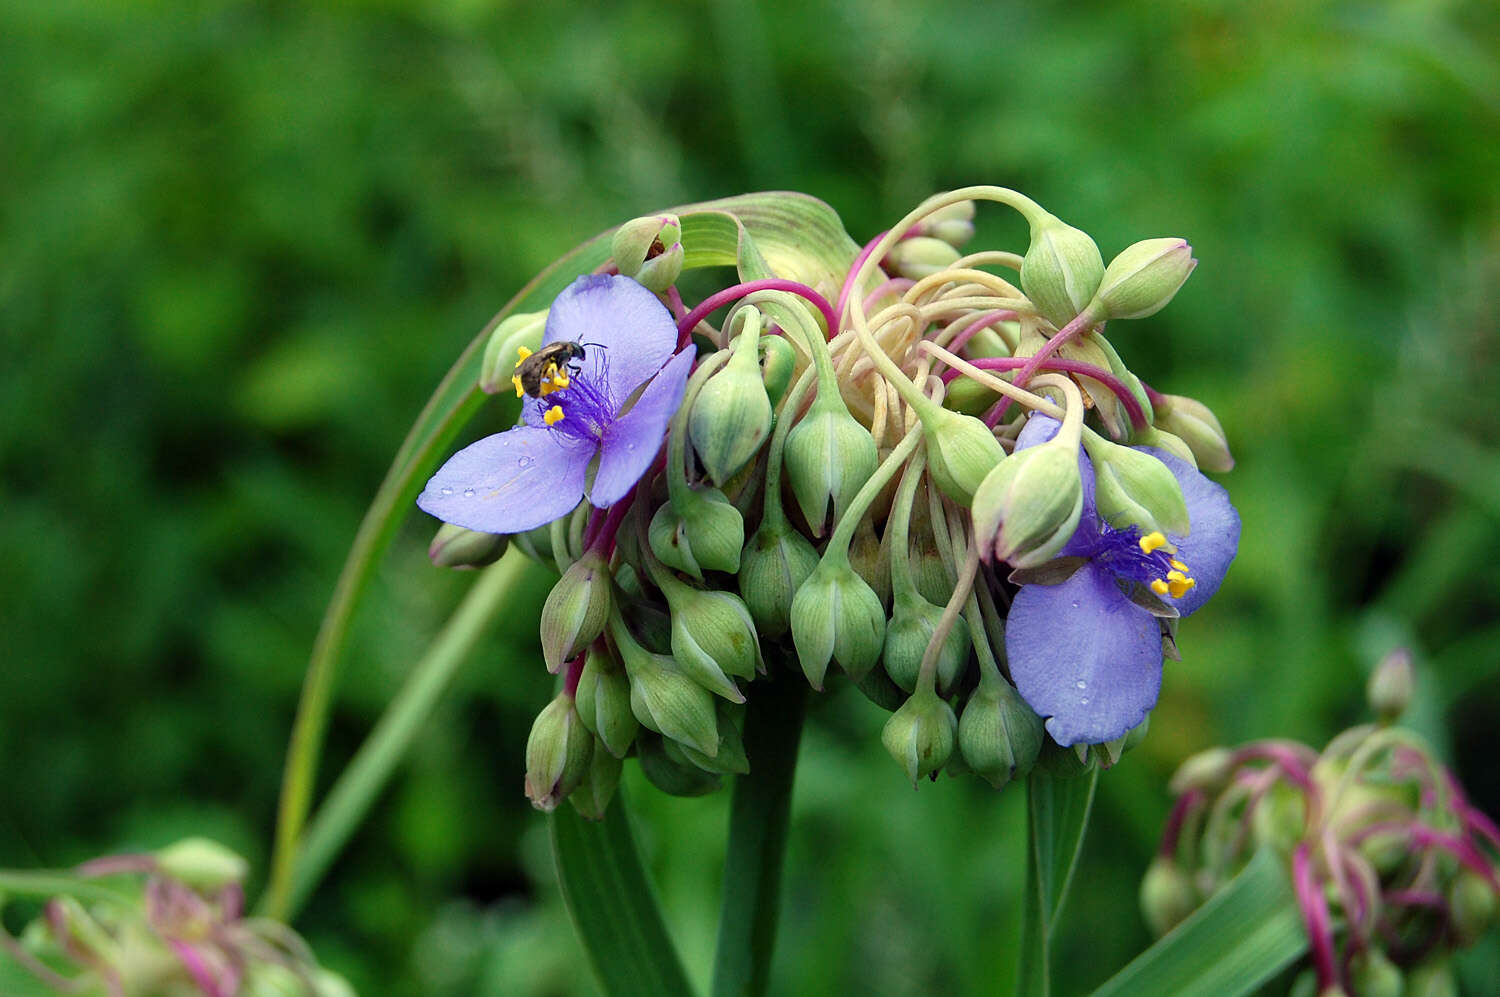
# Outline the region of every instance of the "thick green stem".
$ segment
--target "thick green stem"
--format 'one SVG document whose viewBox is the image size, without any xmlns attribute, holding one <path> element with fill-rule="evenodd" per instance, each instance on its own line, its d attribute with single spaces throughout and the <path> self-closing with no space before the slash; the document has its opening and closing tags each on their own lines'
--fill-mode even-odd
<svg viewBox="0 0 1500 997">
<path fill-rule="evenodd" d="M 296 853 L 283 910 L 285 919 L 292 918 L 314 889 L 369 810 L 471 650 L 488 629 L 507 600 L 542 571 L 515 549 L 481 574 L 422 659 L 413 668 L 407 680 L 331 790 L 323 806 L 316 813 Z"/>
<path fill-rule="evenodd" d="M 743 738 L 751 772 L 737 778 L 732 802 L 720 922 L 712 988 L 713 997 L 756 997 L 769 991 L 771 959 L 777 926 L 783 862 L 795 768 L 808 688 L 797 673 L 774 668 L 769 681 L 757 682 L 747 705 Z"/>
</svg>

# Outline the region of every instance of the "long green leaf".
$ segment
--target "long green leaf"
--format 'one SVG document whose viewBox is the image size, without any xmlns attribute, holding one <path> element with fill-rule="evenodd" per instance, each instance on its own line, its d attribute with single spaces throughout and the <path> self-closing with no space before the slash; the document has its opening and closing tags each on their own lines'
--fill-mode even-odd
<svg viewBox="0 0 1500 997">
<path fill-rule="evenodd" d="M 751 771 L 737 778 L 734 789 L 712 992 L 717 997 L 759 997 L 767 992 L 778 917 L 783 860 L 790 813 L 791 793 L 808 688 L 801 676 L 784 670 L 771 682 L 757 683 L 756 694 L 748 700 L 743 741 Z"/>
<path fill-rule="evenodd" d="M 1194 913 L 1094 992 L 1093 997 L 1123 997 L 1141 994 L 1171 994 L 1180 997 L 1235 997 L 1253 992 L 1300 958 L 1309 946 L 1284 860 L 1269 850 L 1261 850 L 1235 878 Z"/>
<path fill-rule="evenodd" d="M 584 821 L 569 805 L 558 808 L 549 819 L 555 857 L 564 899 L 602 990 L 609 997 L 676 997 L 693 993 L 668 935 L 630 832 L 624 797 L 620 796 L 613 801 L 602 822 Z"/>
<path fill-rule="evenodd" d="M 1023 909 L 1018 994 L 1028 997 L 1046 997 L 1050 990 L 1050 950 L 1087 827 L 1098 778 L 1097 767 L 1085 774 L 1071 778 L 1057 778 L 1036 770 L 1028 779 L 1028 865 Z"/>
</svg>

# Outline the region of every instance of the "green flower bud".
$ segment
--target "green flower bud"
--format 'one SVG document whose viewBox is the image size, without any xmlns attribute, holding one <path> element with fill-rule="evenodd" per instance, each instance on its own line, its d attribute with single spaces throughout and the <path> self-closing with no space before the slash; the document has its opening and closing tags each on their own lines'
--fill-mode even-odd
<svg viewBox="0 0 1500 997">
<path fill-rule="evenodd" d="M 668 741 L 664 743 L 664 748 L 669 757 L 674 757 L 709 772 L 721 775 L 744 774 L 751 770 L 745 752 L 741 733 L 729 711 L 736 708 L 722 700 L 719 704 L 718 729 L 718 751 L 711 757 L 688 745 Z"/>
<path fill-rule="evenodd" d="M 1096 504 L 1100 515 L 1116 529 L 1135 525 L 1143 535 L 1155 531 L 1187 536 L 1190 528 L 1187 510 L 1181 489 L 1171 471 L 1159 460 L 1149 454 L 1109 442 L 1094 434 L 1085 433 L 1084 445 L 1094 466 L 1096 485 Z"/>
<path fill-rule="evenodd" d="M 874 704 L 887 712 L 895 712 L 906 700 L 909 694 L 894 683 L 884 669 L 877 668 L 871 670 L 856 684 L 860 691 Z"/>
<path fill-rule="evenodd" d="M 710 479 L 721 487 L 754 457 L 769 435 L 772 423 L 772 407 L 758 361 L 757 345 L 760 322 L 756 320 L 745 322 L 745 330 L 736 338 L 733 355 L 723 368 L 708 379 L 697 396 L 688 417 L 689 437 Z"/>
<path fill-rule="evenodd" d="M 936 238 L 956 248 L 962 247 L 973 237 L 975 229 L 973 222 L 975 214 L 975 205 L 973 201 L 960 201 L 945 206 L 927 216 L 918 224 L 919 234 Z"/>
<path fill-rule="evenodd" d="M 509 539 L 503 535 L 479 532 L 455 525 L 445 523 L 439 528 L 429 546 L 428 557 L 435 566 L 459 569 L 470 569 L 485 566 L 495 562 L 505 553 Z"/>
<path fill-rule="evenodd" d="M 913 592 L 909 598 L 897 598 L 887 627 L 882 653 L 882 661 L 885 671 L 898 686 L 909 693 L 915 690 L 921 663 L 944 612 L 943 608 L 933 604 Z M 936 681 L 939 692 L 944 695 L 950 695 L 969 661 L 970 639 L 966 622 L 960 616 L 949 631 L 939 651 L 936 666 Z"/>
<path fill-rule="evenodd" d="M 783 453 L 786 476 L 801 511 L 815 537 L 822 536 L 831 501 L 836 522 L 855 495 L 874 472 L 879 462 L 877 447 L 868 430 L 852 417 L 840 398 L 820 394 L 802 419 L 788 434 Z"/>
<path fill-rule="evenodd" d="M 1406 709 L 1413 695 L 1415 678 L 1411 652 L 1405 647 L 1394 649 L 1383 657 L 1372 673 L 1367 685 L 1367 699 L 1371 709 L 1380 721 L 1387 724 L 1395 722 Z"/>
<path fill-rule="evenodd" d="M 1060 329 L 1086 308 L 1095 295 L 1105 271 L 1100 251 L 1090 236 L 1049 214 L 1031 219 L 1031 240 L 1020 271 L 1020 283 L 1025 294 L 1036 306 L 1040 314 Z"/>
<path fill-rule="evenodd" d="M 585 727 L 601 741 L 609 753 L 619 758 L 625 757 L 637 733 L 639 724 L 632 710 L 630 684 L 627 676 L 609 653 L 591 649 L 586 660 L 575 695 L 575 706 Z"/>
<path fill-rule="evenodd" d="M 774 522 L 767 519 L 752 537 L 743 551 L 738 579 L 739 590 L 759 632 L 766 638 L 780 637 L 789 630 L 791 605 L 798 589 L 816 568 L 819 558 L 812 545 L 781 518 Z"/>
<path fill-rule="evenodd" d="M 1197 464 L 1203 471 L 1226 472 L 1232 469 L 1235 463 L 1227 442 L 1227 437 L 1219 421 L 1208 407 L 1197 400 L 1182 396 L 1166 395 L 1155 408 L 1155 423 L 1158 428 L 1178 436 L 1193 453 Z"/>
<path fill-rule="evenodd" d="M 711 756 L 717 751 L 718 737 L 713 696 L 680 669 L 671 657 L 650 652 L 641 647 L 629 633 L 620 617 L 616 614 L 611 621 L 611 632 L 618 652 L 630 680 L 631 708 L 636 717 L 644 726 L 665 736 L 692 746 Z"/>
<path fill-rule="evenodd" d="M 1158 855 L 1149 866 L 1141 883 L 1139 900 L 1145 920 L 1154 936 L 1161 937 L 1192 913 L 1202 903 L 1190 877 L 1172 857 Z"/>
<path fill-rule="evenodd" d="M 511 542 L 532 560 L 540 564 L 551 566 L 555 563 L 551 541 L 551 523 L 510 537 Z"/>
<path fill-rule="evenodd" d="M 962 414 L 979 417 L 983 415 L 999 401 L 999 393 L 971 378 L 960 377 L 950 383 L 943 399 L 944 407 Z"/>
<path fill-rule="evenodd" d="M 991 430 L 978 418 L 938 408 L 928 412 L 922 417 L 929 472 L 940 491 L 953 501 L 968 506 L 983 479 L 1007 456 Z"/>
<path fill-rule="evenodd" d="M 744 602 L 731 593 L 717 590 L 698 590 L 679 582 L 663 572 L 658 580 L 670 606 L 672 654 L 680 670 L 708 690 L 732 702 L 743 703 L 744 697 L 730 677 L 752 679 L 758 669 L 764 670 L 756 629 Z"/>
<path fill-rule="evenodd" d="M 491 333 L 484 351 L 478 385 L 484 393 L 493 394 L 511 390 L 520 348 L 524 347 L 533 352 L 539 349 L 544 334 L 548 310 L 538 312 L 514 314 L 501 321 Z"/>
<path fill-rule="evenodd" d="M 546 668 L 555 675 L 564 664 L 583 652 L 604 630 L 612 604 L 612 584 L 607 561 L 599 550 L 590 550 L 570 566 L 550 592 L 544 604 L 540 619 L 540 634 Z"/>
<path fill-rule="evenodd" d="M 530 733 L 526 748 L 525 793 L 535 808 L 549 813 L 571 793 L 586 773 L 595 738 L 584 726 L 579 716 L 572 696 L 562 692 L 537 716 Z"/>
<path fill-rule="evenodd" d="M 683 269 L 685 253 L 682 245 L 680 219 L 674 214 L 639 217 L 617 228 L 612 241 L 612 255 L 620 274 L 632 278 L 653 292 L 661 293 L 675 283 Z"/>
<path fill-rule="evenodd" d="M 1226 747 L 1213 747 L 1191 756 L 1182 762 L 1171 778 L 1169 786 L 1172 793 L 1179 796 L 1196 789 L 1201 790 L 1208 794 L 1216 794 L 1226 787 L 1234 771 L 1234 752 Z"/>
<path fill-rule="evenodd" d="M 744 544 L 744 523 L 742 514 L 718 488 L 691 488 L 656 510 L 647 532 L 652 552 L 665 564 L 701 581 L 705 569 L 733 574 L 738 572 L 741 552 Z"/>
<path fill-rule="evenodd" d="M 1001 681 L 982 682 L 965 705 L 958 727 L 958 742 L 961 755 L 970 768 L 998 790 L 1012 779 L 1027 774 L 1035 764 L 1044 740 L 1043 722 L 1009 683 Z"/>
<path fill-rule="evenodd" d="M 264 961 L 255 961 L 247 965 L 244 978 L 237 992 L 242 997 L 310 997 L 314 997 L 303 977 L 289 967 L 278 962 Z"/>
<path fill-rule="evenodd" d="M 1198 467 L 1196 456 L 1190 447 L 1179 437 L 1158 427 L 1153 426 L 1137 432 L 1131 438 L 1131 446 L 1145 446 L 1160 449 L 1183 461 L 1193 468 Z"/>
<path fill-rule="evenodd" d="M 919 503 L 911 519 L 909 560 L 915 585 L 919 593 L 930 602 L 939 605 L 946 605 L 953 592 L 955 582 L 937 549 L 937 541 L 932 529 L 930 506 L 926 503 Z"/>
<path fill-rule="evenodd" d="M 1378 949 L 1367 947 L 1351 960 L 1350 975 L 1354 993 L 1367 997 L 1402 997 L 1404 986 L 1403 975 L 1398 967 Z"/>
<path fill-rule="evenodd" d="M 896 243 L 887 254 L 883 263 L 886 270 L 906 278 L 917 280 L 949 269 L 960 259 L 960 253 L 953 245 L 940 239 L 927 236 L 916 236 L 903 239 Z"/>
<path fill-rule="evenodd" d="M 1065 779 L 1075 778 L 1086 773 L 1095 767 L 1096 757 L 1091 753 L 1087 753 L 1087 757 L 1081 757 L 1072 747 L 1062 747 L 1049 737 L 1043 739 L 1043 744 L 1037 758 L 1036 769 L 1054 778 Z"/>
<path fill-rule="evenodd" d="M 946 764 L 954 749 L 957 729 L 957 719 L 951 707 L 931 690 L 922 690 L 915 694 L 887 720 L 882 732 L 882 742 L 890 754 L 904 770 L 914 787 L 922 777 L 932 775 Z"/>
<path fill-rule="evenodd" d="M 773 407 L 780 405 L 789 387 L 797 366 L 797 353 L 784 336 L 776 335 L 760 336 L 758 347 L 760 356 L 760 367 L 765 389 Z"/>
<path fill-rule="evenodd" d="M 1421 964 L 1407 973 L 1405 984 L 1405 997 L 1459 997 L 1459 992 L 1447 959 L 1436 958 Z"/>
<path fill-rule="evenodd" d="M 721 777 L 716 773 L 709 772 L 691 763 L 678 751 L 668 752 L 673 742 L 658 736 L 643 736 L 638 742 L 638 756 L 642 772 L 653 785 L 667 794 L 682 797 L 702 796 L 721 787 Z"/>
<path fill-rule="evenodd" d="M 834 660 L 857 682 L 871 669 L 879 657 L 885 632 L 885 610 L 878 595 L 852 568 L 847 557 L 825 556 L 794 596 L 790 616 L 791 631 L 801 666 L 812 687 L 821 691 L 830 660 Z"/>
<path fill-rule="evenodd" d="M 883 605 L 890 603 L 891 593 L 890 563 L 887 551 L 875 533 L 873 525 L 869 519 L 863 519 L 856 525 L 849 549 L 849 562 L 856 573 L 868 583 Z"/>
<path fill-rule="evenodd" d="M 585 775 L 567 799 L 579 814 L 586 819 L 595 821 L 602 820 L 609 804 L 617 790 L 624 763 L 601 742 L 596 742 Z"/>
<path fill-rule="evenodd" d="M 356 993 L 351 984 L 340 975 L 329 970 L 319 967 L 313 971 L 314 983 L 314 989 L 316 997 L 357 997 Z"/>
<path fill-rule="evenodd" d="M 1449 890 L 1450 916 L 1459 947 L 1466 947 L 1474 943 L 1486 932 L 1493 921 L 1496 910 L 1496 896 L 1494 888 L 1479 874 L 1466 867 L 1458 872 Z"/>
<path fill-rule="evenodd" d="M 975 536 L 980 550 L 1019 568 L 1034 567 L 1055 557 L 1075 534 L 1081 515 L 1083 498 L 1077 447 L 1059 438 L 1012 454 L 994 468 L 975 491 L 972 508 Z"/>
<path fill-rule="evenodd" d="M 1101 312 L 1101 319 L 1134 319 L 1150 316 L 1165 307 L 1172 299 L 1196 266 L 1190 245 L 1180 238 L 1160 238 L 1137 242 L 1117 255 L 1105 269 L 1093 303 Z"/>
<path fill-rule="evenodd" d="M 245 859 L 222 845 L 203 837 L 189 837 L 155 852 L 158 871 L 163 875 L 201 892 L 212 893 L 232 884 L 242 883 L 248 874 L 249 868 Z"/>
</svg>

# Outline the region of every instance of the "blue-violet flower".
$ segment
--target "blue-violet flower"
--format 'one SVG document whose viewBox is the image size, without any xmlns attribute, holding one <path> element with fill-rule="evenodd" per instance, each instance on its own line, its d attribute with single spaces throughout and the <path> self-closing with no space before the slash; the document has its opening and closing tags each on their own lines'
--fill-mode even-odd
<svg viewBox="0 0 1500 997">
<path fill-rule="evenodd" d="M 1141 535 L 1137 528 L 1116 529 L 1100 518 L 1095 505 L 1093 464 L 1079 452 L 1085 503 L 1077 530 L 1060 555 L 1085 559 L 1079 569 L 1059 585 L 1024 584 L 1008 612 L 1005 641 L 1011 672 L 1021 696 L 1046 722 L 1047 731 L 1058 744 L 1102 743 L 1119 737 L 1138 725 L 1155 705 L 1160 687 L 1163 656 L 1159 619 L 1126 593 L 1140 585 L 1185 617 L 1198 609 L 1217 591 L 1237 550 L 1241 522 L 1225 490 L 1181 459 L 1156 448 L 1139 447 L 1164 463 L 1179 482 L 1189 514 L 1191 536 Z M 1033 413 L 1017 442 L 1018 450 L 1044 442 L 1057 433 L 1058 421 Z"/>
<path fill-rule="evenodd" d="M 619 276 L 582 276 L 555 298 L 548 315 L 542 346 L 561 342 L 581 344 L 584 355 L 549 378 L 541 398 L 525 398 L 522 425 L 478 441 L 453 455 L 430 480 L 416 502 L 422 510 L 446 522 L 487 533 L 512 534 L 544 525 L 573 510 L 586 492 L 592 505 L 605 509 L 625 496 L 648 468 L 659 449 L 669 421 L 681 403 L 696 351 L 691 346 L 673 356 L 678 334 L 674 320 L 655 295 L 631 279 Z M 587 474 L 597 455 L 597 468 L 590 485 Z"/>
</svg>

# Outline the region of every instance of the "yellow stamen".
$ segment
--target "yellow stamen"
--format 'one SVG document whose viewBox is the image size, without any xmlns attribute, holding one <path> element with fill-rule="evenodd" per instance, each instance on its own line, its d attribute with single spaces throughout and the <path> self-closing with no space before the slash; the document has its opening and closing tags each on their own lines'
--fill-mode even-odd
<svg viewBox="0 0 1500 997">
<path fill-rule="evenodd" d="M 570 380 L 565 370 L 558 368 L 552 376 L 551 381 L 555 388 L 559 390 L 567 388 L 570 384 Z"/>
<path fill-rule="evenodd" d="M 1159 596 L 1164 596 L 1168 594 L 1169 588 L 1168 583 L 1160 579 L 1156 579 L 1150 583 L 1150 587 L 1153 592 Z"/>
<path fill-rule="evenodd" d="M 1142 550 L 1145 554 L 1150 554 L 1160 548 L 1169 546 L 1167 539 L 1160 531 L 1153 531 L 1140 538 L 1139 543 Z"/>
<path fill-rule="evenodd" d="M 1171 566 L 1177 570 L 1185 572 L 1189 570 L 1187 565 L 1181 561 L 1175 558 L 1170 561 Z"/>
<path fill-rule="evenodd" d="M 524 346 L 518 346 L 518 362 L 523 361 L 531 355 L 533 351 Z"/>
<path fill-rule="evenodd" d="M 524 396 L 524 388 L 523 390 L 521 379 L 519 375 L 513 375 L 512 382 L 516 392 L 516 396 L 519 398 Z"/>
<path fill-rule="evenodd" d="M 564 417 L 564 413 L 562 407 L 557 405 L 553 405 L 544 413 L 544 421 L 548 426 L 552 426 L 561 421 Z"/>
<path fill-rule="evenodd" d="M 1166 583 L 1172 598 L 1180 598 L 1196 585 L 1196 580 L 1187 576 L 1181 571 L 1173 570 L 1168 573 Z"/>
</svg>

